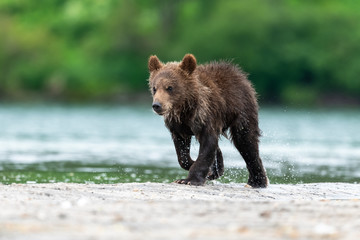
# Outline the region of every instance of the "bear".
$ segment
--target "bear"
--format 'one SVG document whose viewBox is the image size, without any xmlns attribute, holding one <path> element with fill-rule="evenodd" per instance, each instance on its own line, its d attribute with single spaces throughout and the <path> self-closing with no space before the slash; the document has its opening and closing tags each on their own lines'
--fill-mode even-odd
<svg viewBox="0 0 360 240">
<path fill-rule="evenodd" d="M 162 63 L 156 55 L 150 56 L 148 63 L 149 76 L 148 83 L 153 98 L 152 109 L 157 114 L 163 116 L 166 128 L 170 131 L 175 148 L 179 164 L 184 169 L 189 171 L 187 178 L 174 181 L 175 183 L 199 186 L 204 185 L 207 180 L 214 180 L 223 175 L 224 171 L 223 157 L 218 142 L 222 135 L 230 139 L 244 160 L 249 174 L 247 184 L 254 188 L 266 188 L 268 184 L 268 179 L 259 154 L 259 139 L 261 132 L 258 125 L 258 110 L 257 95 L 251 83 L 247 78 L 247 74 L 238 66 L 228 61 L 217 61 L 197 65 L 197 61 L 193 54 L 186 54 L 180 62 L 174 62 Z M 196 162 L 190 157 L 190 146 L 193 135 L 199 143 L 199 151 Z"/>
</svg>

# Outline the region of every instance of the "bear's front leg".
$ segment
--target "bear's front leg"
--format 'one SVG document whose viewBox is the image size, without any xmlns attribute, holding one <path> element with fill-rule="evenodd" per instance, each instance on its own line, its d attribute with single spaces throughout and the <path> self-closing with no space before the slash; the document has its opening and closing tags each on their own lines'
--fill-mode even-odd
<svg viewBox="0 0 360 240">
<path fill-rule="evenodd" d="M 181 136 L 177 133 L 176 132 L 172 132 L 172 137 L 175 147 L 178 159 L 179 164 L 183 169 L 188 170 L 190 169 L 194 162 L 191 158 L 190 153 L 191 136 L 186 136 L 185 138 Z"/>
<path fill-rule="evenodd" d="M 205 134 L 201 134 L 198 139 L 200 144 L 199 154 L 197 159 L 192 165 L 189 170 L 189 176 L 185 179 L 176 180 L 175 182 L 180 184 L 197 185 L 195 186 L 202 185 L 206 182 L 206 178 L 209 174 L 210 168 L 214 162 L 215 158 L 216 151 L 218 146 L 218 138 L 216 135 L 207 133 L 205 131 Z"/>
</svg>

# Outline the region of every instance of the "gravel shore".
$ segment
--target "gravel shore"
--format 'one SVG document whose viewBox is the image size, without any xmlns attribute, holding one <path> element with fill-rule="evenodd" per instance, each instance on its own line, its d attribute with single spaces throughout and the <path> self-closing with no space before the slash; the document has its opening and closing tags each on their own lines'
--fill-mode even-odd
<svg viewBox="0 0 360 240">
<path fill-rule="evenodd" d="M 266 189 L 253 189 L 241 184 L 208 184 L 202 187 L 189 186 L 174 184 L 146 183 L 110 184 L 87 184 L 56 183 L 52 184 L 24 184 L 0 185 L 0 239 L 131 239 L 162 239 L 166 240 L 175 239 L 305 239 L 360 239 L 360 184 L 332 183 L 302 184 L 293 185 L 277 184 L 271 185 Z"/>
</svg>

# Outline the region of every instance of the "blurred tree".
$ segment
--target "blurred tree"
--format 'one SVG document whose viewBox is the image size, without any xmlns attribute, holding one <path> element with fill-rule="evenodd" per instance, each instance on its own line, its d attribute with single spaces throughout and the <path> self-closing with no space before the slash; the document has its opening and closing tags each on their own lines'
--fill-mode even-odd
<svg viewBox="0 0 360 240">
<path fill-rule="evenodd" d="M 156 54 L 164 61 L 180 60 L 185 53 L 193 52 L 200 63 L 217 59 L 231 60 L 244 68 L 255 85 L 262 101 L 310 105 L 329 95 L 346 95 L 359 101 L 360 94 L 360 45 L 359 13 L 360 2 L 348 0 L 304 1 L 297 0 L 261 1 L 211 0 L 185 1 L 147 0 L 110 0 L 106 1 L 90 0 L 79 1 L 75 0 L 29 0 L 2 0 L 0 4 L 0 96 L 10 99 L 45 98 L 53 98 L 63 100 L 82 100 L 110 99 L 118 95 L 146 90 L 147 69 L 146 64 L 149 55 Z"/>
</svg>

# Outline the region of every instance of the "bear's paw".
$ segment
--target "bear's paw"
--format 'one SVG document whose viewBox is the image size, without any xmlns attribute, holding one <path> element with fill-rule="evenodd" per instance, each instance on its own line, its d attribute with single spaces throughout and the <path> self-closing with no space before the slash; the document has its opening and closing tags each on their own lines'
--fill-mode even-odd
<svg viewBox="0 0 360 240">
<path fill-rule="evenodd" d="M 200 186 L 204 185 L 205 184 L 205 180 L 201 180 L 189 179 L 178 179 L 180 180 L 175 180 L 174 183 L 187 185 Z"/>
</svg>

